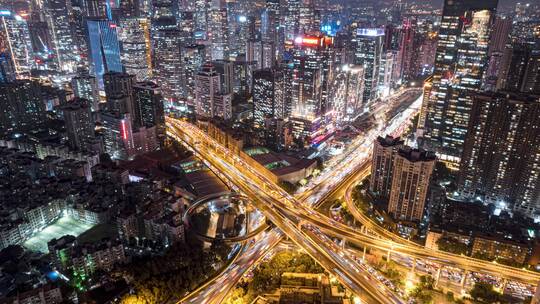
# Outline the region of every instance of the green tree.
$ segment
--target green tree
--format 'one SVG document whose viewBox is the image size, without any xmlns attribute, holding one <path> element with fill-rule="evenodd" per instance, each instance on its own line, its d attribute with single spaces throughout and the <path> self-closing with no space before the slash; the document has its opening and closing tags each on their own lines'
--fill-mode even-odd
<svg viewBox="0 0 540 304">
<path fill-rule="evenodd" d="M 469 294 L 476 301 L 483 303 L 495 303 L 499 301 L 501 297 L 499 293 L 494 289 L 493 285 L 483 282 L 476 282 Z"/>
<path fill-rule="evenodd" d="M 448 237 L 442 237 L 436 241 L 437 244 L 439 249 L 445 251 L 456 254 L 466 254 L 468 251 L 468 247 L 465 243 L 460 242 L 456 239 Z"/>
</svg>

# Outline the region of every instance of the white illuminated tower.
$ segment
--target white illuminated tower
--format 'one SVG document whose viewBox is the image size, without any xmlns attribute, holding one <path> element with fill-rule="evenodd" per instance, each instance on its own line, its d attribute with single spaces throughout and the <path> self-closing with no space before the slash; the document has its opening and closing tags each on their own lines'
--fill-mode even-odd
<svg viewBox="0 0 540 304">
<path fill-rule="evenodd" d="M 136 75 L 138 80 L 146 80 L 150 78 L 152 70 L 151 53 L 151 48 L 149 22 L 148 18 L 130 18 L 121 20 L 119 24 L 118 36 L 120 43 L 122 64 L 128 74 Z"/>
<path fill-rule="evenodd" d="M 17 76 L 28 74 L 33 66 L 33 53 L 31 39 L 27 22 L 21 17 L 10 11 L 0 11 L 0 37 L 4 42 L 4 44 L 10 55 L 13 61 L 13 65 Z"/>
<path fill-rule="evenodd" d="M 66 72 L 74 72 L 77 66 L 78 48 L 74 43 L 73 34 L 73 29 L 70 22 L 69 17 L 71 14 L 71 1 L 61 0 L 45 0 L 44 5 L 45 13 L 49 30 L 50 30 L 59 69 Z"/>
<path fill-rule="evenodd" d="M 153 79 L 161 86 L 163 95 L 166 99 L 175 101 L 181 99 L 183 95 L 182 86 L 182 77 L 183 69 L 181 53 L 181 34 L 175 18 L 171 17 L 164 17 L 156 19 L 152 19 L 152 38 L 153 58 Z"/>
<path fill-rule="evenodd" d="M 378 97 L 377 90 L 379 82 L 381 67 L 381 58 L 383 53 L 384 33 L 384 29 L 370 29 L 362 28 L 357 30 L 353 42 L 355 46 L 354 60 L 354 64 L 360 65 L 364 66 L 364 89 L 363 98 L 364 104 Z"/>
</svg>

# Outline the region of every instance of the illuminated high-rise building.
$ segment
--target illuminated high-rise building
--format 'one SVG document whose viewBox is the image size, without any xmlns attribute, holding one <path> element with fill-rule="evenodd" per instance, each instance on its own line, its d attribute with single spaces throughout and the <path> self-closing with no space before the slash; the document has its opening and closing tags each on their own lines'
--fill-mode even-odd
<svg viewBox="0 0 540 304">
<path fill-rule="evenodd" d="M 230 53 L 229 42 L 229 37 L 227 11 L 226 5 L 224 0 L 217 0 L 212 2 L 208 15 L 208 37 L 211 44 L 211 56 L 212 60 L 218 60 L 227 59 Z"/>
<path fill-rule="evenodd" d="M 286 0 L 284 4 L 284 12 L 283 21 L 284 33 L 284 37 L 286 41 L 293 41 L 299 33 L 300 9 L 302 0 Z"/>
<path fill-rule="evenodd" d="M 111 21 L 102 19 L 88 19 L 87 23 L 92 72 L 101 84 L 103 83 L 103 74 L 109 71 L 116 72 L 123 72 L 123 67 L 120 55 L 120 48 L 117 31 L 117 24 Z"/>
<path fill-rule="evenodd" d="M 4 51 L 0 51 L 0 84 L 12 82 L 16 79 L 16 75 L 15 70 L 11 56 L 9 52 Z"/>
<path fill-rule="evenodd" d="M 392 186 L 393 168 L 394 163 L 393 162 L 395 155 L 398 153 L 399 149 L 403 147 L 404 143 L 400 138 L 394 138 L 390 136 L 382 137 L 379 136 L 374 142 L 371 170 L 370 187 L 370 191 L 379 197 L 384 198 L 389 198 L 391 188 Z"/>
<path fill-rule="evenodd" d="M 246 60 L 249 62 L 256 62 L 256 69 L 267 69 L 272 68 L 274 64 L 276 51 L 273 43 L 260 40 L 251 40 L 247 42 L 246 49 Z"/>
<path fill-rule="evenodd" d="M 8 132 L 25 132 L 38 130 L 45 125 L 46 119 L 45 105 L 42 100 L 41 86 L 37 81 L 23 80 L 16 80 L 12 82 L 0 84 L 0 118 L 0 130 L 4 135 Z"/>
<path fill-rule="evenodd" d="M 473 104 L 470 114 L 469 128 L 466 137 L 462 158 L 458 183 L 459 190 L 464 197 L 471 198 L 480 198 L 487 203 L 492 203 L 501 209 L 509 208 L 532 217 L 537 215 L 540 210 L 540 101 L 539 95 L 534 95 L 502 91 L 498 93 L 489 92 L 475 94 Z"/>
<path fill-rule="evenodd" d="M 183 74 L 182 76 L 184 95 L 189 105 L 195 105 L 195 77 L 201 67 L 205 61 L 206 55 L 206 50 L 204 45 L 191 44 L 193 45 L 188 45 L 182 48 L 182 52 L 183 60 L 182 64 L 183 66 Z"/>
<path fill-rule="evenodd" d="M 163 100 L 161 93 L 160 87 L 156 84 L 152 82 L 139 82 L 134 85 L 135 111 L 134 124 L 136 128 L 144 126 L 145 127 L 155 127 L 159 143 L 160 142 L 164 142 L 165 138 L 165 120 Z"/>
<path fill-rule="evenodd" d="M 109 154 L 112 159 L 121 159 L 126 160 L 135 154 L 135 148 L 132 129 L 132 119 L 129 113 L 120 113 L 102 112 L 100 116 L 103 129 L 103 140 L 105 152 Z"/>
<path fill-rule="evenodd" d="M 319 36 L 299 36 L 295 38 L 294 45 L 292 67 L 290 71 L 292 73 L 291 92 L 291 117 L 294 121 L 295 125 L 294 131 L 295 137 L 300 138 L 310 139 L 318 133 L 325 127 L 330 125 L 324 118 L 331 108 L 327 102 L 327 85 L 331 84 L 333 77 L 333 52 L 332 48 L 333 40 L 331 37 Z"/>
<path fill-rule="evenodd" d="M 72 148 L 78 150 L 88 150 L 88 149 L 95 137 L 95 127 L 89 100 L 80 98 L 74 98 L 67 103 L 60 106 L 59 109 L 62 113 L 65 122 L 68 144 Z"/>
<path fill-rule="evenodd" d="M 205 63 L 202 67 L 198 74 L 195 77 L 196 115 L 207 118 L 220 117 L 224 119 L 230 119 L 232 116 L 232 94 L 222 94 L 222 87 L 220 81 L 220 75 L 211 63 Z"/>
<path fill-rule="evenodd" d="M 378 89 L 381 67 L 381 58 L 383 54 L 384 33 L 384 29 L 371 29 L 361 28 L 356 31 L 353 41 L 355 49 L 354 60 L 354 64 L 360 65 L 364 65 L 364 87 L 363 100 L 365 104 L 378 96 L 377 88 Z"/>
<path fill-rule="evenodd" d="M 34 63 L 33 53 L 33 49 L 29 30 L 27 22 L 20 16 L 8 10 L 0 12 L 0 39 L 5 39 L 8 52 L 13 61 L 15 71 L 17 75 L 28 75 Z"/>
<path fill-rule="evenodd" d="M 287 118 L 287 106 L 285 102 L 284 77 L 283 71 L 270 69 L 264 69 L 253 72 L 253 88 L 254 120 L 257 125 L 263 127 L 266 119 L 282 119 Z"/>
<path fill-rule="evenodd" d="M 339 123 L 343 123 L 345 124 L 353 122 L 364 110 L 363 104 L 364 78 L 364 70 L 363 66 L 355 65 L 344 65 L 337 70 L 332 87 L 331 96 L 332 104 L 333 102 L 332 108 L 336 113 L 336 118 Z"/>
<path fill-rule="evenodd" d="M 181 53 L 181 34 L 176 19 L 172 17 L 164 17 L 156 19 L 152 19 L 152 24 L 151 35 L 153 54 L 153 79 L 161 86 L 163 97 L 173 101 L 181 99 L 184 94 L 182 84 L 182 73 L 183 69 Z"/>
<path fill-rule="evenodd" d="M 76 97 L 87 100 L 90 106 L 92 111 L 99 111 L 99 99 L 98 82 L 95 76 L 87 75 L 78 75 L 80 76 L 73 77 L 71 81 L 71 87 L 75 96 Z"/>
<path fill-rule="evenodd" d="M 150 33 L 149 24 L 149 20 L 145 18 L 131 18 L 127 19 L 122 19 L 119 24 L 119 28 L 118 35 L 120 43 L 122 64 L 128 74 L 136 75 L 137 79 L 141 80 L 145 80 L 150 78 L 152 70 Z"/>
<path fill-rule="evenodd" d="M 426 145 L 437 152 L 441 159 L 452 162 L 459 162 L 468 125 L 473 93 L 481 88 L 482 79 L 486 68 L 490 33 L 497 5 L 497 0 L 445 0 L 440 28 L 432 90 L 427 106 L 425 132 Z"/>
<path fill-rule="evenodd" d="M 50 31 L 58 66 L 61 71 L 74 72 L 77 66 L 79 53 L 78 46 L 74 43 L 72 23 L 70 22 L 71 10 L 71 1 L 63 0 L 44 0 L 43 5 L 45 12 L 46 20 Z"/>
<path fill-rule="evenodd" d="M 435 165 L 436 158 L 434 153 L 422 150 L 412 149 L 409 147 L 405 147 L 398 150 L 393 159 L 392 180 L 388 204 L 388 213 L 398 220 L 413 221 L 418 222 L 422 220 L 431 176 Z"/>
</svg>

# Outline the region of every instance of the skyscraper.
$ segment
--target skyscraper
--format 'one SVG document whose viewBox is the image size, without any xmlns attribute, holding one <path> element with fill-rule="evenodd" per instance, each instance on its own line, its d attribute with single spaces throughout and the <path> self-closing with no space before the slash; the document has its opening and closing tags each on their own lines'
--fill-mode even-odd
<svg viewBox="0 0 540 304">
<path fill-rule="evenodd" d="M 338 68 L 335 79 L 332 85 L 331 98 L 333 104 L 333 108 L 336 113 L 337 122 L 346 124 L 354 121 L 358 115 L 362 114 L 363 106 L 364 76 L 364 67 L 357 65 L 344 65 L 340 68 Z"/>
<path fill-rule="evenodd" d="M 45 106 L 41 99 L 41 86 L 37 81 L 23 80 L 17 80 L 9 83 L 0 84 L 0 117 L 0 131 L 5 134 L 8 132 L 24 132 L 38 130 L 44 126 L 46 121 Z"/>
<path fill-rule="evenodd" d="M 502 208 L 507 207 L 530 216 L 535 216 L 540 210 L 540 96 L 516 93 L 502 92 L 498 93 L 479 93 L 475 95 L 470 117 L 469 126 L 464 147 L 458 184 L 461 194 L 468 198 L 480 197 L 487 203 L 493 203 Z"/>
<path fill-rule="evenodd" d="M 213 65 L 209 63 L 204 64 L 199 72 L 195 77 L 195 90 L 196 114 L 202 117 L 208 118 L 219 117 L 226 119 L 230 119 L 232 116 L 232 98 L 231 94 L 222 94 L 222 87 L 220 81 L 220 76 Z"/>
<path fill-rule="evenodd" d="M 122 72 L 123 68 L 120 55 L 120 48 L 117 31 L 117 24 L 111 21 L 103 19 L 88 19 L 87 24 L 92 71 L 100 84 L 101 88 L 103 84 L 103 74 L 109 71 L 118 72 Z"/>
<path fill-rule="evenodd" d="M 0 51 L 0 84 L 11 82 L 15 80 L 16 78 L 15 70 L 13 64 L 13 62 L 9 53 L 9 52 L 4 51 Z"/>
<path fill-rule="evenodd" d="M 137 128 L 142 126 L 149 127 L 155 126 L 158 139 L 160 142 L 164 142 L 165 138 L 165 118 L 163 100 L 161 93 L 160 87 L 156 84 L 152 82 L 138 82 L 133 86 L 136 110 L 135 111 L 134 124 Z"/>
<path fill-rule="evenodd" d="M 384 29 L 371 29 L 361 28 L 356 31 L 353 42 L 355 47 L 354 64 L 360 65 L 364 65 L 364 88 L 363 99 L 364 103 L 374 99 L 377 97 L 377 90 L 379 83 L 381 59 L 383 51 L 384 35 Z"/>
<path fill-rule="evenodd" d="M 122 19 L 119 24 L 119 30 L 118 34 L 121 48 L 121 60 L 126 72 L 135 75 L 140 80 L 145 80 L 150 78 L 152 70 L 151 53 L 150 31 L 149 20 L 145 18 L 130 18 L 128 19 Z"/>
<path fill-rule="evenodd" d="M 226 5 L 224 0 L 213 0 L 208 15 L 208 35 L 211 45 L 211 56 L 212 60 L 217 60 L 228 59 L 230 50 L 229 47 L 228 22 Z"/>
<path fill-rule="evenodd" d="M 10 11 L 3 11 L 0 15 L 0 39 L 5 39 L 7 42 L 7 49 L 13 61 L 15 72 L 19 75 L 24 74 L 28 75 L 34 63 L 33 56 L 33 49 L 29 30 L 27 22 L 20 16 Z"/>
<path fill-rule="evenodd" d="M 58 66 L 61 71 L 66 71 L 71 72 L 75 71 L 77 66 L 78 46 L 74 44 L 73 29 L 69 20 L 70 16 L 71 1 L 61 0 L 47 0 L 42 3 L 45 10 L 45 14 L 48 27 L 51 32 L 51 36 L 53 41 L 54 49 Z"/>
<path fill-rule="evenodd" d="M 285 104 L 284 91 L 284 76 L 282 70 L 264 69 L 263 70 L 254 71 L 253 78 L 254 83 L 253 88 L 254 120 L 257 125 L 262 127 L 267 118 L 278 118 L 282 119 L 287 117 L 287 105 Z"/>
<path fill-rule="evenodd" d="M 101 120 L 103 128 L 103 140 L 105 152 L 109 154 L 112 159 L 121 159 L 126 160 L 135 154 L 135 147 L 132 129 L 132 119 L 129 113 L 121 113 L 101 112 Z"/>
<path fill-rule="evenodd" d="M 181 34 L 175 17 L 160 17 L 162 18 L 152 19 L 152 24 L 151 35 L 153 54 L 153 77 L 156 83 L 159 83 L 162 89 L 163 96 L 167 99 L 172 100 L 178 100 L 182 98 L 183 94 L 182 79 L 183 67 L 181 53 Z"/>
<path fill-rule="evenodd" d="M 204 45 L 191 44 L 186 46 L 182 48 L 182 54 L 183 58 L 182 63 L 183 68 L 182 83 L 185 99 L 186 97 L 188 105 L 195 105 L 195 77 L 201 67 L 205 61 L 206 53 L 206 49 Z"/>
<path fill-rule="evenodd" d="M 106 108 L 109 112 L 122 113 L 129 113 L 131 118 L 133 119 L 135 115 L 135 105 L 133 87 L 135 83 L 135 76 L 125 73 L 109 72 L 103 75 L 104 87 L 107 98 Z"/>
<path fill-rule="evenodd" d="M 99 100 L 98 83 L 96 77 L 88 75 L 80 75 L 75 77 L 71 81 L 71 85 L 74 95 L 79 98 L 87 100 L 91 107 L 92 111 L 99 111 Z"/>
<path fill-rule="evenodd" d="M 388 213 L 392 215 L 396 219 L 408 221 L 421 221 L 424 213 L 424 208 L 431 176 L 434 168 L 436 159 L 434 153 L 405 147 L 398 150 L 393 159 L 392 177 L 392 181 L 388 205 Z"/>
<path fill-rule="evenodd" d="M 89 101 L 81 98 L 75 98 L 58 108 L 62 112 L 66 127 L 66 131 L 68 139 L 68 144 L 71 148 L 79 150 L 84 150 L 88 149 L 91 142 L 95 137 L 95 130 L 94 121 L 92 117 L 92 112 Z"/>
<path fill-rule="evenodd" d="M 486 68 L 490 33 L 497 5 L 497 0 L 445 0 L 440 28 L 432 90 L 427 106 L 425 132 L 426 144 L 437 152 L 443 160 L 458 162 L 462 151 L 468 124 L 469 113 L 472 103 L 471 95 L 481 87 L 484 72 Z"/>
<path fill-rule="evenodd" d="M 403 147 L 404 141 L 400 140 L 400 138 L 394 138 L 390 136 L 382 137 L 379 136 L 374 143 L 371 170 L 370 187 L 370 191 L 383 198 L 387 198 L 389 197 L 392 184 L 394 157 L 397 153 L 399 149 Z"/>
</svg>

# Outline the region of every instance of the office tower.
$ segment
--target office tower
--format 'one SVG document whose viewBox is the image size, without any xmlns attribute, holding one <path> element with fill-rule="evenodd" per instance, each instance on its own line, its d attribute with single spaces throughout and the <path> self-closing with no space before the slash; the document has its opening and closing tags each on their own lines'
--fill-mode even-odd
<svg viewBox="0 0 540 304">
<path fill-rule="evenodd" d="M 73 77 L 71 81 L 71 87 L 75 96 L 76 97 L 87 100 L 90 106 L 92 111 L 99 111 L 99 98 L 98 83 L 96 77 L 88 75 L 78 75 L 80 76 Z"/>
<path fill-rule="evenodd" d="M 172 18 L 178 16 L 179 8 L 179 1 L 175 0 L 154 0 L 151 2 L 151 6 L 152 10 L 151 11 L 152 15 L 151 17 L 155 19 L 158 18 Z"/>
<path fill-rule="evenodd" d="M 178 19 L 178 24 L 180 31 L 180 39 L 181 45 L 188 45 L 193 44 L 195 40 L 194 37 L 194 31 L 195 27 L 194 20 L 194 12 L 188 11 L 180 11 Z"/>
<path fill-rule="evenodd" d="M 387 198 L 389 197 L 392 184 L 393 170 L 394 165 L 393 160 L 399 149 L 403 147 L 404 141 L 400 140 L 400 138 L 394 138 L 390 136 L 383 137 L 379 137 L 374 141 L 374 145 L 372 159 L 370 185 L 370 191 L 382 198 Z"/>
<path fill-rule="evenodd" d="M 236 57 L 241 54 L 245 54 L 248 41 L 255 39 L 255 28 L 254 24 L 255 22 L 254 18 L 245 15 L 241 15 L 233 16 L 235 15 L 229 17 L 233 21 L 229 23 L 229 28 L 230 28 L 228 36 L 230 37 L 230 49 L 229 49 L 231 57 Z"/>
<path fill-rule="evenodd" d="M 133 18 L 141 17 L 142 16 L 141 11 L 141 2 L 145 2 L 142 0 L 120 0 L 119 5 L 120 15 L 122 19 Z"/>
<path fill-rule="evenodd" d="M 413 58 L 415 47 L 415 32 L 416 20 L 406 19 L 403 22 L 401 30 L 401 37 L 399 45 L 398 61 L 399 73 L 398 71 L 399 78 L 405 81 L 412 79 L 416 75 L 413 75 Z"/>
<path fill-rule="evenodd" d="M 208 31 L 208 13 L 211 1 L 209 0 L 195 0 L 195 4 L 194 25 L 194 29 L 195 33 L 199 33 L 206 38 Z"/>
<path fill-rule="evenodd" d="M 112 159 L 120 159 L 125 160 L 130 158 L 134 154 L 135 150 L 132 128 L 132 119 L 129 113 L 119 113 L 103 112 L 100 114 L 103 130 L 103 140 L 105 152 L 109 154 Z"/>
<path fill-rule="evenodd" d="M 276 44 L 280 41 L 279 39 L 280 23 L 281 13 L 280 0 L 266 0 L 265 8 L 261 16 L 261 39 L 264 41 Z"/>
<path fill-rule="evenodd" d="M 364 87 L 363 100 L 365 104 L 377 97 L 377 88 L 379 83 L 381 59 L 384 39 L 384 29 L 375 29 L 359 28 L 356 32 L 353 38 L 353 42 L 355 50 L 354 59 L 354 64 L 363 65 L 365 69 L 364 74 Z"/>
<path fill-rule="evenodd" d="M 458 186 L 462 195 L 469 198 L 479 197 L 487 203 L 492 203 L 501 208 L 507 207 L 530 216 L 535 215 L 540 208 L 540 104 L 539 96 L 503 91 L 499 93 L 488 92 L 476 94 L 473 99 L 473 104 L 470 116 L 469 127 L 465 142 L 458 182 Z"/>
<path fill-rule="evenodd" d="M 330 42 L 321 37 L 309 36 L 300 36 L 295 39 L 295 47 L 293 50 L 293 69 L 292 71 L 294 80 L 292 84 L 292 116 L 313 120 L 318 117 L 326 110 L 322 108 L 321 102 L 323 74 L 324 49 L 328 47 Z"/>
<path fill-rule="evenodd" d="M 497 90 L 497 84 L 502 71 L 501 72 L 506 47 L 509 40 L 509 36 L 512 26 L 512 20 L 509 18 L 496 17 L 493 25 L 492 32 L 488 49 L 488 67 L 484 75 L 484 79 L 482 85 L 484 90 L 489 90 L 493 91 Z"/>
<path fill-rule="evenodd" d="M 363 104 L 364 78 L 364 67 L 357 65 L 344 65 L 338 70 L 332 86 L 331 99 L 333 102 L 333 109 L 336 113 L 336 119 L 338 123 L 348 124 L 353 122 L 364 110 Z"/>
<path fill-rule="evenodd" d="M 208 14 L 208 34 L 209 40 L 211 44 L 211 56 L 212 60 L 217 60 L 228 59 L 230 48 L 229 50 L 228 26 L 227 11 L 224 0 L 217 0 L 213 1 Z"/>
<path fill-rule="evenodd" d="M 226 60 L 217 60 L 212 62 L 213 66 L 220 77 L 221 92 L 225 94 L 229 94 L 233 92 L 234 80 L 234 65 L 232 61 Z"/>
<path fill-rule="evenodd" d="M 317 26 L 318 19 L 315 16 L 315 5 L 313 0 L 301 0 L 300 3 L 299 14 L 298 25 L 299 29 L 299 33 L 302 34 L 311 33 L 320 29 L 320 26 Z"/>
<path fill-rule="evenodd" d="M 188 105 L 195 105 L 195 77 L 201 67 L 205 61 L 206 54 L 204 45 L 191 44 L 193 45 L 188 45 L 182 48 L 183 64 L 183 74 L 182 76 L 184 95 L 186 97 Z"/>
<path fill-rule="evenodd" d="M 74 44 L 72 27 L 69 19 L 70 17 L 71 1 L 63 0 L 45 0 L 43 3 L 46 19 L 51 35 L 53 43 L 53 48 L 59 69 L 62 71 L 72 72 L 76 70 L 77 64 L 77 56 L 79 53 L 78 46 Z"/>
<path fill-rule="evenodd" d="M 435 164 L 436 158 L 434 153 L 406 147 L 398 150 L 393 159 L 392 172 L 392 180 L 387 212 L 397 219 L 408 221 L 421 221 L 423 217 L 425 203 L 431 177 Z"/>
<path fill-rule="evenodd" d="M 286 107 L 284 95 L 284 76 L 283 71 L 271 69 L 264 69 L 253 72 L 253 100 L 254 112 L 253 114 L 255 123 L 260 127 L 265 126 L 265 119 L 282 119 L 286 118 Z"/>
<path fill-rule="evenodd" d="M 135 108 L 136 106 L 134 122 L 135 127 L 150 127 L 154 126 L 156 128 L 157 136 L 160 142 L 164 142 L 165 138 L 165 118 L 163 100 L 161 93 L 160 87 L 156 84 L 152 82 L 138 82 L 133 86 L 135 101 Z"/>
<path fill-rule="evenodd" d="M 81 0 L 81 6 L 85 17 L 90 18 L 100 19 L 104 19 L 108 17 L 107 5 L 111 5 L 105 1 L 95 0 Z"/>
<path fill-rule="evenodd" d="M 517 91 L 535 93 L 540 93 L 540 50 L 533 50 L 530 45 L 521 43 L 515 43 L 506 47 L 503 54 L 499 71 L 499 75 L 497 83 L 497 89 L 502 89 L 510 91 Z"/>
<path fill-rule="evenodd" d="M 299 33 L 299 26 L 300 14 L 301 0 L 286 0 L 283 6 L 284 8 L 284 24 L 283 22 L 284 30 L 284 36 L 286 41 L 293 41 Z"/>
<path fill-rule="evenodd" d="M 73 149 L 80 150 L 87 150 L 95 137 L 95 128 L 94 121 L 92 117 L 92 110 L 90 106 L 90 102 L 88 100 L 76 97 L 67 103 L 60 106 L 59 109 L 62 113 L 64 119 L 68 141 L 68 145 Z"/>
<path fill-rule="evenodd" d="M 261 40 L 251 40 L 247 42 L 246 49 L 246 60 L 249 62 L 255 62 L 256 69 L 268 69 L 273 67 L 276 56 L 276 52 L 274 44 L 270 42 L 266 42 Z"/>
<path fill-rule="evenodd" d="M 429 101 L 430 93 L 431 95 L 433 77 L 429 76 L 424 82 L 423 89 L 422 103 L 419 115 L 419 119 L 417 125 L 417 134 L 419 137 L 423 137 L 424 130 L 426 122 L 426 119 Z"/>
<path fill-rule="evenodd" d="M 73 1 L 72 3 L 70 21 L 72 33 L 73 43 L 77 46 L 78 50 L 78 54 L 77 71 L 90 69 L 90 62 L 88 61 L 89 49 L 88 41 L 87 36 L 88 33 L 87 28 L 87 20 L 88 16 L 85 14 L 84 7 L 84 1 Z M 47 53 L 47 49 L 43 45 L 43 53 Z M 41 41 L 38 41 L 39 45 L 41 46 Z M 41 39 L 41 36 L 36 38 Z"/>
<path fill-rule="evenodd" d="M 401 78 L 397 76 L 401 73 L 396 72 L 396 69 L 399 69 L 398 57 L 399 55 L 397 51 L 391 51 L 384 52 L 381 57 L 379 77 L 378 86 L 377 88 L 380 95 L 385 96 L 389 95 L 390 89 L 394 87 L 395 85 Z"/>
<path fill-rule="evenodd" d="M 126 73 L 113 72 L 109 72 L 103 75 L 104 87 L 107 99 L 106 109 L 111 112 L 118 113 L 129 113 L 131 118 L 134 118 L 135 114 L 135 104 L 133 91 L 133 87 L 136 80 L 134 75 L 130 75 Z"/>
<path fill-rule="evenodd" d="M 37 81 L 23 80 L 16 80 L 9 83 L 0 84 L 0 118 L 0 130 L 4 135 L 8 132 L 25 132 L 38 130 L 44 126 L 46 122 L 45 107 L 41 95 L 41 86 Z"/>
<path fill-rule="evenodd" d="M 244 55 L 237 57 L 233 63 L 234 72 L 233 73 L 234 77 L 234 81 L 233 90 L 235 94 L 242 95 L 247 95 L 251 94 L 253 81 L 252 80 L 253 72 L 256 68 L 256 64 L 257 63 L 245 60 L 245 56 Z"/>
<path fill-rule="evenodd" d="M 27 22 L 20 16 L 10 11 L 3 11 L 0 15 L 0 39 L 5 39 L 7 42 L 7 49 L 13 61 L 13 66 L 17 75 L 27 74 L 28 75 L 33 66 L 34 61 L 32 44 Z"/>
<path fill-rule="evenodd" d="M 461 154 L 465 137 L 467 130 L 469 113 L 472 103 L 471 97 L 474 92 L 481 88 L 481 83 L 487 64 L 487 55 L 491 28 L 497 5 L 497 0 L 477 0 L 473 1 L 455 0 L 445 0 L 439 34 L 432 91 L 428 104 L 424 137 L 426 141 L 426 145 L 436 151 L 442 160 L 458 163 Z"/>
<path fill-rule="evenodd" d="M 4 51 L 0 51 L 0 84 L 12 82 L 16 79 L 16 75 L 15 70 L 11 56 L 9 52 Z"/>
<path fill-rule="evenodd" d="M 152 19 L 152 29 L 151 29 L 153 56 L 153 75 L 154 81 L 160 85 L 164 98 L 175 101 L 181 99 L 184 94 L 182 84 L 182 73 L 183 69 L 181 53 L 181 45 L 180 41 L 181 35 L 176 19 L 172 17 L 163 17 L 158 19 Z"/>
<path fill-rule="evenodd" d="M 148 18 L 130 18 L 128 19 L 122 19 L 119 24 L 118 38 L 120 43 L 122 64 L 128 74 L 135 75 L 138 80 L 145 80 L 150 78 L 152 70 L 150 31 Z"/>
<path fill-rule="evenodd" d="M 222 89 L 220 81 L 220 76 L 213 65 L 210 63 L 205 63 L 202 67 L 198 74 L 195 77 L 195 90 L 196 112 L 197 115 L 208 118 L 219 117 L 226 119 L 230 119 L 232 116 L 232 99 L 231 94 L 222 94 Z"/>
<path fill-rule="evenodd" d="M 122 72 L 123 68 L 120 55 L 120 48 L 118 38 L 116 23 L 108 20 L 100 19 L 88 19 L 87 23 L 91 65 L 91 69 L 94 76 L 96 76 L 101 88 L 103 85 L 103 74 L 109 71 L 116 72 Z"/>
</svg>

